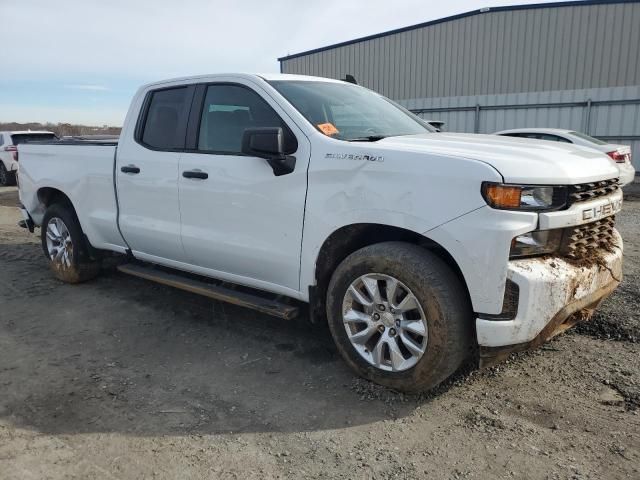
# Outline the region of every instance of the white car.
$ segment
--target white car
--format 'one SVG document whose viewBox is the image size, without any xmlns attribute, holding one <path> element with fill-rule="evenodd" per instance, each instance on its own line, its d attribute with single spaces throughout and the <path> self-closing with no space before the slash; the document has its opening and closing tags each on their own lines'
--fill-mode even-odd
<svg viewBox="0 0 640 480">
<path fill-rule="evenodd" d="M 18 168 L 18 154 L 17 147 L 19 144 L 31 141 L 43 141 L 55 139 L 55 133 L 47 131 L 4 131 L 0 133 L 0 186 L 6 186 L 15 185 L 16 181 L 16 175 Z"/>
<path fill-rule="evenodd" d="M 584 147 L 595 149 L 608 155 L 617 165 L 620 172 L 619 179 L 621 185 L 626 185 L 634 181 L 635 175 L 635 170 L 631 162 L 631 150 L 629 146 L 616 144 L 611 144 L 593 137 L 581 132 L 570 130 L 551 128 L 521 128 L 501 131 L 494 133 L 497 135 L 559 142 L 570 143 Z"/>
<path fill-rule="evenodd" d="M 369 89 L 337 80 L 291 75 L 222 74 L 175 79 L 142 86 L 133 99 L 119 139 L 77 140 L 20 145 L 20 196 L 25 227 L 40 226 L 41 245 L 55 276 L 73 284 L 97 276 L 102 256 L 123 255 L 120 271 L 289 319 L 300 313 L 299 302 L 309 303 L 310 318 L 328 323 L 339 352 L 358 374 L 392 388 L 409 391 L 429 389 L 448 377 L 467 359 L 477 354 L 482 365 L 492 364 L 513 351 L 534 348 L 586 317 L 616 288 L 622 275 L 622 240 L 615 227 L 615 216 L 623 203 L 616 165 L 600 153 L 566 144 L 526 141 L 492 135 L 437 133 L 422 120 Z M 242 342 L 242 334 L 228 337 Z"/>
</svg>

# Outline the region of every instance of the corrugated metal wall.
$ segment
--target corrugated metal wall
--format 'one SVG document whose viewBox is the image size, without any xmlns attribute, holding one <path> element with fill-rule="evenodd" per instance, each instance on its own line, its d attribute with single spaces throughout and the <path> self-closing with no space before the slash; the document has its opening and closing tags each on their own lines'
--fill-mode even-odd
<svg viewBox="0 0 640 480">
<path fill-rule="evenodd" d="M 527 127 L 545 127 L 571 129 L 587 132 L 591 135 L 608 141 L 632 146 L 634 165 L 640 171 L 640 86 L 628 86 L 592 89 L 485 95 L 399 100 L 402 105 L 426 119 L 439 120 L 446 122 L 445 130 L 463 132 L 491 133 L 505 129 Z"/>
<path fill-rule="evenodd" d="M 640 3 L 636 2 L 495 11 L 491 11 L 354 43 L 313 53 L 287 57 L 281 61 L 282 72 L 340 78 L 350 73 L 362 84 L 394 99 L 443 97 L 538 91 L 580 89 L 611 86 L 640 85 Z"/>
</svg>

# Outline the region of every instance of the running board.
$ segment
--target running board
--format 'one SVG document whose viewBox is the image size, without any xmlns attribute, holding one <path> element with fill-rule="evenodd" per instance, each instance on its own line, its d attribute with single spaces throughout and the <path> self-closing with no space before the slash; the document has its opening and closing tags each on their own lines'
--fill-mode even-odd
<svg viewBox="0 0 640 480">
<path fill-rule="evenodd" d="M 287 320 L 297 317 L 299 312 L 298 307 L 250 293 L 235 290 L 212 284 L 178 274 L 169 273 L 152 267 L 135 264 L 125 264 L 117 267 L 120 272 L 142 278 L 221 301 L 256 310 L 260 312 Z"/>
</svg>

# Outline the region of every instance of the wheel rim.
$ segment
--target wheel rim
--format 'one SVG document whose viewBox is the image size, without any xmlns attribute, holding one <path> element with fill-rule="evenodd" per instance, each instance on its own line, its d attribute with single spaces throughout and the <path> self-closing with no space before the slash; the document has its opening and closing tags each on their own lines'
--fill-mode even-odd
<svg viewBox="0 0 640 480">
<path fill-rule="evenodd" d="M 382 370 L 397 372 L 406 370 L 415 366 L 425 353 L 428 340 L 428 325 L 423 309 L 418 300 L 408 287 L 394 277 L 385 274 L 371 273 L 362 276 L 352 282 L 344 296 L 342 311 L 345 330 L 352 345 L 359 355 L 370 364 Z"/>
<path fill-rule="evenodd" d="M 48 254 L 55 266 L 65 269 L 71 267 L 73 260 L 73 245 L 70 233 L 64 222 L 59 217 L 52 217 L 47 224 L 46 229 L 46 242 Z"/>
</svg>

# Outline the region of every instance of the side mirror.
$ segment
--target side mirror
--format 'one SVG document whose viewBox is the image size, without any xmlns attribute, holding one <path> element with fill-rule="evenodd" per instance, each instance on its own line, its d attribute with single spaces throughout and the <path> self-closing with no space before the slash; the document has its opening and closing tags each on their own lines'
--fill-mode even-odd
<svg viewBox="0 0 640 480">
<path fill-rule="evenodd" d="M 261 128 L 248 128 L 244 130 L 242 141 L 242 153 L 251 156 L 263 158 L 267 161 L 272 168 L 276 176 L 284 175 L 293 172 L 295 165 L 295 157 L 285 155 L 284 150 L 284 137 L 282 128 L 278 127 L 263 127 Z"/>
</svg>

